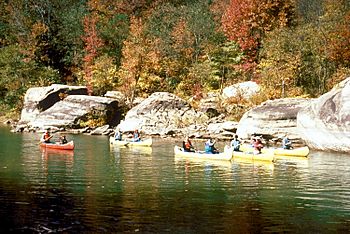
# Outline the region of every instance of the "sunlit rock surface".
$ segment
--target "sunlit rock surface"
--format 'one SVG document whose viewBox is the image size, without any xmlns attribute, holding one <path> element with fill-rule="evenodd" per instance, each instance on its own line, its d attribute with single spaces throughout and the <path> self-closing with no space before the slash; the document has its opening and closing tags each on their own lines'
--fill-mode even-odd
<svg viewBox="0 0 350 234">
<path fill-rule="evenodd" d="M 125 117 L 125 120 L 120 123 L 118 127 L 124 132 L 134 131 L 136 128 L 147 134 L 154 135 L 165 135 L 182 133 L 185 134 L 190 134 L 183 129 L 191 125 L 200 125 L 209 119 L 204 113 L 195 110 L 184 100 L 171 93 L 163 92 L 157 92 L 152 95 L 130 110 Z"/>
<path fill-rule="evenodd" d="M 297 114 L 301 108 L 302 108 L 310 104 L 311 99 L 297 98 L 287 98 L 281 99 L 271 100 L 267 101 L 245 113 L 239 122 L 237 128 L 237 133 L 239 137 L 246 138 L 250 138 L 251 135 L 255 134 L 262 135 L 269 139 L 278 138 L 284 135 L 286 135 L 291 139 L 295 141 L 301 141 L 301 137 L 297 128 Z"/>
<path fill-rule="evenodd" d="M 28 89 L 25 95 L 24 100 L 23 108 L 21 114 L 20 125 L 34 120 L 39 113 L 48 109 L 58 102 L 63 99 L 68 95 L 87 95 L 87 88 L 84 86 L 70 86 L 57 84 L 53 84 L 53 85 L 45 87 L 37 87 Z"/>
<path fill-rule="evenodd" d="M 297 121 L 298 126 L 303 138 L 309 147 L 318 150 L 344 152 L 350 152 L 350 78 L 348 78 L 340 83 L 329 92 L 316 99 L 308 106 L 299 111 Z"/>
</svg>

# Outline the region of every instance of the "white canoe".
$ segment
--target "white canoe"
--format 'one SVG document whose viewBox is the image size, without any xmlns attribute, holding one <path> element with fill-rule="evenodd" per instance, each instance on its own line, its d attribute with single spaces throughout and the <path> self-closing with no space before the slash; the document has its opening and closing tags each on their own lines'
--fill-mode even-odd
<svg viewBox="0 0 350 234">
<path fill-rule="evenodd" d="M 113 145 L 122 146 L 126 146 L 147 147 L 151 147 L 153 142 L 151 137 L 140 141 L 138 142 L 134 142 L 130 140 L 131 141 L 125 140 L 119 141 L 115 140 L 115 138 L 114 137 L 110 137 L 110 144 Z"/>
</svg>

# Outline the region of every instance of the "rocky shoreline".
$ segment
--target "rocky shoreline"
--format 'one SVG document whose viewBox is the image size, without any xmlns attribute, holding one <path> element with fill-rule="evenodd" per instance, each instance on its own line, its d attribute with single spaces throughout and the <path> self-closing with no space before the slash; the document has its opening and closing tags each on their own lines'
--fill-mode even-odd
<svg viewBox="0 0 350 234">
<path fill-rule="evenodd" d="M 237 133 L 242 140 L 247 140 L 253 135 L 259 135 L 270 143 L 278 142 L 286 134 L 296 145 L 307 145 L 312 149 L 329 151 L 350 152 L 350 104 L 350 79 L 348 78 L 327 93 L 316 99 L 300 98 L 290 98 L 271 100 L 267 101 L 245 113 L 239 122 L 229 121 L 224 113 L 220 113 L 219 107 L 222 103 L 223 95 L 208 95 L 208 100 L 201 100 L 202 104 L 200 109 L 193 108 L 190 103 L 171 93 L 161 92 L 155 93 L 144 100 L 140 99 L 123 117 L 123 111 L 129 104 L 120 92 L 108 92 L 104 97 L 88 96 L 86 87 L 80 86 L 53 85 L 46 87 L 40 87 L 29 89 L 25 96 L 24 107 L 21 114 L 21 118 L 17 123 L 9 122 L 12 126 L 13 132 L 41 132 L 48 128 L 55 132 L 66 132 L 74 134 L 107 135 L 112 135 L 117 126 L 125 135 L 139 128 L 143 135 L 164 138 L 182 138 L 186 136 L 199 139 L 215 138 L 221 140 L 231 140 Z M 97 123 L 101 127 L 90 127 Z"/>
</svg>

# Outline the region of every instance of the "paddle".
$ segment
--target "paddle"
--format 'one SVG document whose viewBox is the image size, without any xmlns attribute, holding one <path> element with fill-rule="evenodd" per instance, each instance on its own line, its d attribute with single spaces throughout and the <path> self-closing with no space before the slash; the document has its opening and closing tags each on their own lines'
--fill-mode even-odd
<svg viewBox="0 0 350 234">
<path fill-rule="evenodd" d="M 50 140 L 53 136 L 54 135 L 50 135 L 50 136 L 44 139 L 45 141 Z M 39 144 L 44 143 L 46 142 L 42 142 L 40 138 Z"/>
</svg>

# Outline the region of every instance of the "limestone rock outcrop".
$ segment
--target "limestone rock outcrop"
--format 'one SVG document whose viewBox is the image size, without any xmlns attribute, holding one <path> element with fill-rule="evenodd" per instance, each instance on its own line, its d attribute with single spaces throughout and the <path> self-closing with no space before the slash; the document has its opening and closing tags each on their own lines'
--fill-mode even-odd
<svg viewBox="0 0 350 234">
<path fill-rule="evenodd" d="M 327 93 L 316 99 L 308 106 L 300 110 L 297 117 L 297 124 L 303 139 L 304 139 L 308 146 L 313 149 L 327 151 L 346 152 L 350 152 L 350 79 L 349 77 Z"/>
<path fill-rule="evenodd" d="M 87 88 L 84 86 L 70 86 L 57 84 L 53 84 L 53 85 L 45 87 L 37 87 L 28 89 L 25 95 L 24 100 L 23 108 L 21 114 L 21 118 L 18 124 L 24 124 L 34 120 L 39 113 L 48 109 L 58 102 L 63 99 L 68 95 L 87 95 Z"/>
<path fill-rule="evenodd" d="M 79 126 L 79 121 L 87 119 L 87 115 L 95 116 L 106 120 L 107 124 L 115 124 L 119 122 L 122 114 L 118 112 L 118 102 L 114 99 L 103 97 L 92 96 L 82 95 L 69 95 L 63 100 L 58 102 L 48 109 L 38 114 L 35 119 L 29 122 L 28 125 L 34 128 L 45 128 L 53 126 L 56 127 L 64 127 L 73 128 Z"/>
<path fill-rule="evenodd" d="M 185 127 L 200 125 L 208 120 L 208 116 L 201 112 L 195 110 L 184 100 L 171 93 L 163 92 L 158 92 L 153 94 L 136 106 L 127 112 L 125 119 L 118 126 L 122 132 L 129 132 L 139 128 L 143 133 L 151 135 L 185 134 L 190 134 L 187 132 L 183 132 Z"/>
<path fill-rule="evenodd" d="M 286 135 L 291 139 L 295 141 L 302 141 L 299 133 L 297 127 L 297 115 L 300 109 L 310 104 L 311 99 L 297 98 L 286 98 L 282 99 L 271 100 L 267 101 L 245 113 L 239 122 L 237 128 L 237 133 L 240 137 L 248 139 L 251 135 L 255 134 L 262 135 L 264 138 L 269 139 L 277 138 L 281 136 Z"/>
</svg>

